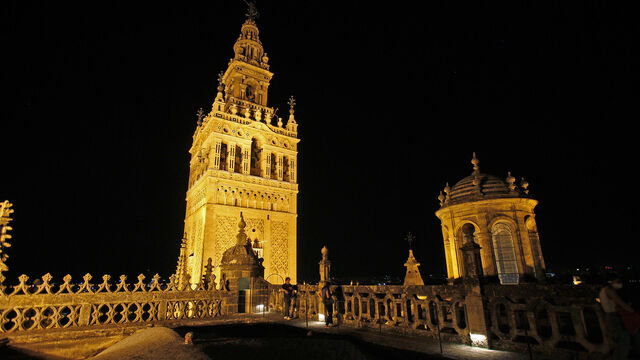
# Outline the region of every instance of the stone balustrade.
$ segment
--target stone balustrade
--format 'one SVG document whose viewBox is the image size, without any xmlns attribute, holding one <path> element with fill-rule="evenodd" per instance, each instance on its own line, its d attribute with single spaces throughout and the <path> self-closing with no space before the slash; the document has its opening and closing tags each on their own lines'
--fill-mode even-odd
<svg viewBox="0 0 640 360">
<path fill-rule="evenodd" d="M 442 285 L 423 286 L 375 285 L 343 285 L 331 286 L 335 295 L 334 310 L 334 323 L 389 332 L 428 336 L 454 342 L 472 345 L 482 341 L 486 347 L 524 352 L 529 348 L 534 352 L 547 354 L 559 359 L 566 358 L 602 359 L 611 347 L 611 341 L 606 335 L 604 314 L 596 300 L 597 288 L 585 286 L 527 284 L 515 286 L 483 285 L 482 292 L 488 335 L 473 334 L 470 330 L 470 316 L 467 312 L 467 301 L 468 287 L 464 284 L 450 286 Z M 298 316 L 318 320 L 322 310 L 317 285 L 300 285 L 297 300 Z M 269 303 L 271 309 L 282 312 L 283 296 L 278 286 L 272 285 Z"/>
<path fill-rule="evenodd" d="M 30 331 L 90 326 L 143 323 L 151 323 L 163 321 L 177 321 L 187 319 L 210 319 L 222 316 L 225 299 L 230 294 L 203 283 L 193 289 L 189 287 L 182 289 L 177 288 L 173 275 L 167 284 L 162 284 L 158 275 L 154 276 L 150 282 L 144 282 L 144 275 L 139 275 L 137 283 L 127 283 L 126 276 L 122 275 L 117 283 L 111 283 L 109 275 L 104 275 L 100 284 L 91 284 L 91 274 L 84 275 L 82 282 L 74 283 L 68 274 L 60 284 L 53 284 L 51 275 L 47 274 L 37 281 L 29 284 L 27 275 L 20 276 L 18 285 L 0 288 L 0 334 Z"/>
</svg>

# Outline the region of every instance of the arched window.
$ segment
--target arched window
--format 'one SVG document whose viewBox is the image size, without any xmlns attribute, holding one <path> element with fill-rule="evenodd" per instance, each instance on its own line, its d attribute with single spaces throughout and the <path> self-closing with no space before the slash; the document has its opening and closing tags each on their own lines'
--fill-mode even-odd
<svg viewBox="0 0 640 360">
<path fill-rule="evenodd" d="M 242 153 L 242 149 L 241 147 L 236 145 L 235 153 L 234 168 L 234 172 L 238 173 L 242 173 L 242 162 L 243 158 Z"/>
<path fill-rule="evenodd" d="M 260 163 L 262 150 L 259 145 L 257 139 L 253 138 L 251 142 L 250 165 L 250 175 L 257 176 L 261 176 L 261 165 Z"/>
<path fill-rule="evenodd" d="M 228 151 L 227 146 L 225 143 L 221 143 L 220 158 L 219 169 L 222 170 L 227 170 L 227 161 Z"/>
<path fill-rule="evenodd" d="M 516 259 L 512 232 L 509 226 L 503 223 L 498 223 L 493 226 L 492 231 L 493 244 L 496 262 L 496 267 L 501 284 L 518 284 L 519 278 L 517 263 Z"/>
<path fill-rule="evenodd" d="M 287 156 L 283 156 L 282 163 L 283 161 L 282 167 L 283 165 L 283 181 L 290 182 L 290 176 L 289 171 L 290 173 L 289 166 L 289 160 Z"/>
</svg>

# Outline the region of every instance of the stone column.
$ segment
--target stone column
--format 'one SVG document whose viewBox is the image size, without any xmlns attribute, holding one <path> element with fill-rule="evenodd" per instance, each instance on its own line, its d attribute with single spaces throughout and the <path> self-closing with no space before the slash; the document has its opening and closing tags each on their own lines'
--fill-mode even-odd
<svg viewBox="0 0 640 360">
<path fill-rule="evenodd" d="M 271 165 L 272 167 L 271 160 L 271 152 L 267 150 L 263 150 L 264 161 L 263 162 L 264 166 L 263 175 L 264 178 L 271 178 Z"/>
<path fill-rule="evenodd" d="M 249 174 L 250 170 L 250 146 L 248 145 L 242 145 L 242 166 L 241 166 L 243 175 L 244 174 Z"/>
<path fill-rule="evenodd" d="M 480 265 L 482 266 L 484 275 L 496 275 L 497 273 L 495 263 L 495 255 L 493 251 L 492 240 L 492 236 L 490 232 L 484 231 L 480 231 L 476 233 L 478 242 L 480 247 L 485 250 L 480 252 L 482 264 Z"/>
<path fill-rule="evenodd" d="M 227 147 L 228 151 L 227 160 L 227 171 L 232 172 L 234 172 L 235 164 L 236 144 L 230 142 Z"/>
<path fill-rule="evenodd" d="M 278 153 L 276 156 L 276 160 L 277 162 L 276 167 L 277 171 L 277 179 L 280 181 L 284 180 L 283 179 L 283 154 Z"/>
<path fill-rule="evenodd" d="M 210 161 L 210 164 L 213 164 L 213 168 L 217 170 L 220 169 L 220 162 L 221 146 L 222 142 L 221 139 L 216 139 L 215 142 L 214 147 L 214 151 L 212 152 L 213 160 L 214 161 Z"/>
<path fill-rule="evenodd" d="M 290 157 L 288 160 L 289 162 L 289 178 L 291 183 L 296 183 L 296 174 L 295 163 L 295 159 L 294 159 Z"/>
</svg>

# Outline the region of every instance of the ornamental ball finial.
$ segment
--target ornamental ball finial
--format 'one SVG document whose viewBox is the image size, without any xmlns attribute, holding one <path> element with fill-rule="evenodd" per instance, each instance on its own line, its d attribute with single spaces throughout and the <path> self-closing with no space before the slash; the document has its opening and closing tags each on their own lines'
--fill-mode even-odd
<svg viewBox="0 0 640 360">
<path fill-rule="evenodd" d="M 321 248 L 321 253 L 323 260 L 327 260 L 329 251 L 327 247 L 325 246 L 323 246 L 322 250 Z"/>
<path fill-rule="evenodd" d="M 471 161 L 471 162 L 473 166 L 473 173 L 475 174 L 479 173 L 479 162 L 480 162 L 478 158 L 477 157 L 475 152 L 473 152 L 473 157 Z"/>
</svg>

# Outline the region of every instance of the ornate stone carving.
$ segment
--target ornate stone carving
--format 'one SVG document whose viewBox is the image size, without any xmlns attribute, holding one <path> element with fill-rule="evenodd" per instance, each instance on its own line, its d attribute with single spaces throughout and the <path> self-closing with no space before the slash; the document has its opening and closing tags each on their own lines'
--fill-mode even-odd
<svg viewBox="0 0 640 360">
<path fill-rule="evenodd" d="M 271 221 L 271 238 L 272 242 L 271 247 L 271 272 L 279 274 L 282 276 L 288 275 L 289 270 L 288 265 L 288 223 L 283 221 Z"/>
</svg>

